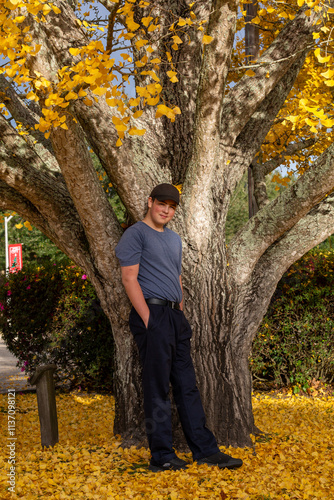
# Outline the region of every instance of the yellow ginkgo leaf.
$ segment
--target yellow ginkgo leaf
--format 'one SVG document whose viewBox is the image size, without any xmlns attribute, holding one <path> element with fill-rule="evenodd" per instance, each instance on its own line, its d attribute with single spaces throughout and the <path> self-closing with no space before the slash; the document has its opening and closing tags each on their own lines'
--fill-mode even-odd
<svg viewBox="0 0 334 500">
<path fill-rule="evenodd" d="M 100 96 L 105 94 L 107 91 L 107 89 L 102 87 L 98 87 L 91 91 L 95 94 Z"/>
<path fill-rule="evenodd" d="M 141 129 L 131 128 L 131 130 L 130 128 L 128 132 L 130 136 L 131 135 L 137 135 L 141 136 L 145 134 L 146 130 L 147 129 Z"/>
<path fill-rule="evenodd" d="M 334 74 L 334 70 L 329 69 L 325 72 L 324 72 L 320 74 L 326 78 L 326 79 L 331 78 Z"/>
<path fill-rule="evenodd" d="M 138 50 L 142 47 L 148 43 L 148 40 L 139 40 L 135 42 L 135 45 Z"/>
<path fill-rule="evenodd" d="M 135 31 L 141 26 L 135 22 L 132 18 L 127 17 L 126 20 L 127 25 L 130 31 Z"/>
<path fill-rule="evenodd" d="M 331 58 L 331 56 L 324 56 L 324 57 L 320 55 L 320 48 L 317 48 L 314 52 L 315 55 L 320 63 L 324 63 L 329 61 Z"/>
<path fill-rule="evenodd" d="M 47 15 L 52 9 L 48 4 L 44 4 L 42 9 L 43 15 Z"/>
<path fill-rule="evenodd" d="M 69 101 L 70 100 L 74 100 L 78 99 L 78 94 L 76 94 L 76 93 L 72 91 L 70 92 L 65 96 L 65 100 Z"/>
<path fill-rule="evenodd" d="M 204 35 L 202 41 L 203 44 L 205 45 L 209 44 L 213 41 L 213 37 L 208 35 Z"/>
<path fill-rule="evenodd" d="M 135 119 L 140 117 L 143 113 L 143 110 L 139 110 L 137 111 L 133 114 L 133 118 L 135 118 Z"/>
<path fill-rule="evenodd" d="M 288 116 L 286 119 L 293 123 L 296 123 L 298 120 L 298 116 Z"/>
<path fill-rule="evenodd" d="M 156 25 L 152 24 L 148 27 L 148 32 L 152 32 L 161 27 L 159 26 L 161 25 Z"/>
<path fill-rule="evenodd" d="M 175 35 L 173 36 L 172 37 L 172 38 L 174 42 L 174 44 L 181 44 L 183 43 L 181 39 L 180 40 L 179 36 Z"/>
<path fill-rule="evenodd" d="M 154 106 L 159 102 L 160 98 L 159 94 L 158 96 L 154 97 L 150 97 L 146 99 L 146 103 L 149 105 Z"/>
<path fill-rule="evenodd" d="M 69 50 L 70 54 L 75 56 L 76 55 L 77 55 L 82 51 L 78 48 L 74 48 L 72 46 Z"/>
<path fill-rule="evenodd" d="M 120 125 L 115 125 L 115 129 L 119 132 L 125 132 L 127 130 L 127 126 L 123 124 L 118 124 Z"/>
<path fill-rule="evenodd" d="M 176 71 L 167 71 L 167 75 L 169 76 L 171 82 L 178 82 L 178 78 L 175 76 L 177 75 Z"/>
<path fill-rule="evenodd" d="M 180 18 L 177 24 L 182 27 L 183 25 L 184 27 L 187 23 L 185 19 L 181 18 Z"/>
<path fill-rule="evenodd" d="M 142 24 L 147 28 L 150 23 L 154 18 L 150 16 L 146 17 L 143 17 L 141 20 Z"/>
<path fill-rule="evenodd" d="M 332 128 L 334 125 L 334 120 L 327 118 L 325 119 L 321 119 L 321 124 L 327 128 Z"/>
</svg>

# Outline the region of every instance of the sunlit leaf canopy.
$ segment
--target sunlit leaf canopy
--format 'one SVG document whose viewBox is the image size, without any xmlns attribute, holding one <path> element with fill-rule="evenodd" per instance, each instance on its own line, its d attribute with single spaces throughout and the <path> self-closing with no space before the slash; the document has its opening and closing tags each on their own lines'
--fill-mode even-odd
<svg viewBox="0 0 334 500">
<path fill-rule="evenodd" d="M 333 141 L 333 127 L 334 123 L 333 102 L 334 73 L 333 69 L 333 17 L 334 9 L 328 6 L 323 20 L 316 25 L 309 53 L 291 91 L 266 138 L 258 154 L 258 162 L 264 163 L 269 161 L 281 154 L 280 165 L 285 166 L 290 176 L 303 173 L 314 159 L 320 155 Z M 312 10 L 319 12 L 324 3 L 319 0 L 291 0 L 287 2 L 271 0 L 265 0 L 258 3 L 257 15 L 252 19 L 251 23 L 259 28 L 259 58 L 271 44 L 288 21 L 293 20 L 300 8 L 306 8 L 306 15 L 311 15 Z M 244 36 L 246 9 L 247 0 L 241 7 L 243 16 L 238 19 L 237 35 L 233 59 L 233 65 L 229 74 L 229 84 L 233 85 L 245 74 L 252 78 L 256 73 L 251 69 L 258 66 L 256 60 L 250 63 L 245 60 L 245 43 Z M 288 145 L 300 143 L 312 139 L 315 143 L 306 149 L 299 150 L 291 154 L 285 154 Z M 273 181 L 286 185 L 289 179 L 277 173 Z M 266 77 L 270 77 L 271 68 L 268 64 Z"/>
<path fill-rule="evenodd" d="M 199 30 L 202 34 L 203 49 L 214 40 L 206 32 L 208 20 L 198 20 L 196 13 L 196 1 L 189 4 L 187 16 L 175 18 L 169 28 L 169 40 L 162 33 L 155 1 L 137 0 L 108 0 L 109 12 L 101 15 L 100 2 L 81 2 L 76 5 L 77 25 L 87 35 L 87 45 L 70 47 L 72 64 L 62 67 L 52 82 L 46 75 L 29 69 L 29 60 L 42 49 L 31 34 L 32 23 L 44 23 L 51 12 L 59 15 L 60 9 L 51 2 L 40 0 L 0 0 L 0 49 L 4 62 L 0 70 L 26 100 L 39 102 L 43 115 L 36 126 L 48 139 L 52 127 L 68 128 L 64 111 L 71 102 L 80 99 L 88 106 L 92 106 L 93 100 L 105 99 L 108 105 L 116 110 L 112 121 L 118 134 L 117 146 L 121 146 L 124 135 L 143 135 L 146 130 L 135 124 L 146 105 L 156 108 L 156 118 L 166 116 L 173 122 L 182 110 L 166 101 L 162 96 L 162 72 L 176 85 L 182 62 L 175 63 L 174 55 L 183 43 L 190 43 L 189 30 Z M 333 56 L 333 8 L 327 7 L 323 20 L 315 28 L 309 54 L 292 90 L 266 138 L 258 155 L 260 163 L 268 161 L 282 153 L 281 163 L 288 169 L 290 175 L 295 171 L 302 173 L 308 166 L 332 141 L 334 118 L 332 103 L 334 83 Z M 292 0 L 288 2 L 278 2 L 274 0 L 264 0 L 258 4 L 257 15 L 251 22 L 259 28 L 259 56 L 267 49 L 287 22 L 293 19 L 300 8 L 306 8 L 306 15 L 323 7 L 320 0 Z M 255 74 L 251 67 L 257 68 L 257 61 L 246 61 L 244 35 L 245 28 L 246 2 L 240 2 L 236 39 L 226 92 L 241 78 L 252 78 Z M 285 156 L 287 145 L 313 138 L 314 144 L 306 149 Z M 156 53 L 157 42 L 165 44 L 164 58 Z M 133 78 L 136 74 L 141 76 L 142 84 L 136 86 L 134 96 Z M 4 101 L 0 105 L 1 113 L 10 117 Z M 19 134 L 30 133 L 23 125 L 18 123 Z M 268 63 L 267 77 L 270 77 L 271 67 Z M 282 183 L 287 183 L 289 179 L 283 178 Z M 145 17 L 139 14 L 145 10 Z"/>
<path fill-rule="evenodd" d="M 172 83 L 178 81 L 171 52 L 166 49 L 165 60 L 155 56 L 152 44 L 152 33 L 160 31 L 159 18 L 155 16 L 154 2 L 138 0 L 110 0 L 116 7 L 109 16 L 101 16 L 94 0 L 77 4 L 77 26 L 87 34 L 88 44 L 78 47 L 72 47 L 68 50 L 73 57 L 73 64 L 59 69 L 56 81 L 51 81 L 39 72 L 29 70 L 28 59 L 35 56 L 42 47 L 34 41 L 30 33 L 30 22 L 45 22 L 49 12 L 60 14 L 60 9 L 51 3 L 40 0 L 19 1 L 15 0 L 0 1 L 0 13 L 1 29 L 0 45 L 2 54 L 6 61 L 1 70 L 3 74 L 24 91 L 27 100 L 40 102 L 43 115 L 37 128 L 49 138 L 51 127 L 60 127 L 67 129 L 66 116 L 62 114 L 62 109 L 67 108 L 71 101 L 81 98 L 87 106 L 92 106 L 92 101 L 87 94 L 88 88 L 92 93 L 94 99 L 104 98 L 109 106 L 117 108 L 118 116 L 114 116 L 113 121 L 119 137 L 116 145 L 120 146 L 125 133 L 132 135 L 143 135 L 146 131 L 133 126 L 133 119 L 141 117 L 143 106 L 156 106 L 156 117 L 167 116 L 172 122 L 181 111 L 177 106 L 171 106 L 160 98 L 162 88 L 159 76 L 160 71 L 166 71 Z M 188 18 L 176 18 L 169 28 L 172 43 L 170 51 L 175 52 L 183 42 L 179 36 L 190 26 L 204 32 L 205 21 L 198 21 L 190 5 Z M 138 73 L 147 77 L 145 85 L 136 87 L 136 97 L 130 97 L 126 87 L 133 75 Z M 136 10 L 150 9 L 152 15 L 141 17 L 141 25 L 134 21 Z M 133 50 L 141 51 L 141 57 L 134 62 L 132 54 Z M 203 34 L 203 45 L 210 43 L 213 38 Z M 1 103 L 2 113 L 8 115 L 5 104 Z M 22 129 L 21 134 L 28 133 Z"/>
</svg>

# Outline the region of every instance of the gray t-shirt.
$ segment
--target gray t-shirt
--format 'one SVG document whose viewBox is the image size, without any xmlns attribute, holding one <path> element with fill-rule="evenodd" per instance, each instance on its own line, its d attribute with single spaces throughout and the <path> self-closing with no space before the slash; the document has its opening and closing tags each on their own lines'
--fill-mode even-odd
<svg viewBox="0 0 334 500">
<path fill-rule="evenodd" d="M 116 247 L 116 255 L 120 262 L 120 266 L 129 266 L 139 264 L 138 280 L 145 298 L 151 298 L 153 297 L 178 302 L 182 302 L 182 292 L 179 277 L 181 273 L 182 245 L 181 239 L 178 234 L 166 227 L 163 232 L 156 231 L 145 223 L 141 221 L 136 223 L 125 231 Z"/>
</svg>

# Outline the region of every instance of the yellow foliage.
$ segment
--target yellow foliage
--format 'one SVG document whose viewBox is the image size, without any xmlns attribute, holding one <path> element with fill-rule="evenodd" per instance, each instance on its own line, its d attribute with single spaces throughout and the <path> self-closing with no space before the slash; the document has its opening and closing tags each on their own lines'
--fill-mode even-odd
<svg viewBox="0 0 334 500">
<path fill-rule="evenodd" d="M 332 123 L 333 108 L 332 86 L 334 86 L 334 71 L 332 76 L 334 44 L 330 35 L 333 31 L 334 21 L 326 2 L 318 0 L 292 0 L 288 2 L 277 2 L 273 0 L 267 0 L 260 3 L 255 21 L 259 27 L 260 47 L 259 57 L 268 48 L 289 20 L 294 18 L 299 8 L 306 4 L 309 8 L 304 14 L 311 15 L 313 11 L 324 9 L 324 20 L 323 25 L 315 25 L 313 38 L 314 48 L 310 51 L 293 87 L 262 146 L 260 154 L 263 163 L 284 152 L 288 145 L 315 138 L 315 144 L 302 152 L 298 152 L 288 157 L 282 158 L 282 164 L 296 173 L 305 171 L 309 166 L 312 158 L 320 155 L 329 145 L 334 140 Z M 253 70 L 245 68 L 243 72 L 238 69 L 246 63 L 244 53 L 245 47 L 244 37 L 245 19 L 241 16 L 236 23 L 240 36 L 236 41 L 233 57 L 232 67 L 228 76 L 230 87 L 234 86 L 245 73 L 254 76 Z M 265 77 L 270 79 L 273 73 L 271 65 L 266 68 Z M 246 2 L 240 2 L 241 13 Z M 255 68 L 258 62 L 254 61 Z"/>
<path fill-rule="evenodd" d="M 127 28 L 127 32 L 122 31 L 115 42 L 131 40 L 135 36 L 135 48 L 147 51 L 135 63 L 138 68 L 144 68 L 142 75 L 147 77 L 146 86 L 137 88 L 139 96 L 129 104 L 126 100 L 124 89 L 110 95 L 111 83 L 117 76 L 120 70 L 123 82 L 128 82 L 131 74 L 132 55 L 126 51 L 120 54 L 124 62 L 115 63 L 115 58 L 105 51 L 100 35 L 95 36 L 95 31 L 105 28 L 95 25 L 89 19 L 89 14 L 85 12 L 82 19 L 76 19 L 77 25 L 91 34 L 89 42 L 84 46 L 69 47 L 69 53 L 73 58 L 73 63 L 58 70 L 58 78 L 51 81 L 40 72 L 35 72 L 33 79 L 26 65 L 26 55 L 36 56 L 41 48 L 40 44 L 35 44 L 30 32 L 30 26 L 20 27 L 26 17 L 25 15 L 12 16 L 11 12 L 18 7 L 24 7 L 32 17 L 32 22 L 47 22 L 50 12 L 57 14 L 62 13 L 59 8 L 44 0 L 5 0 L 0 3 L 0 19 L 6 20 L 6 30 L 0 30 L 0 51 L 9 62 L 2 71 L 20 85 L 24 84 L 27 88 L 26 98 L 37 101 L 41 99 L 45 107 L 50 109 L 50 113 L 44 113 L 44 117 L 36 127 L 48 137 L 52 128 L 59 126 L 66 129 L 66 121 L 60 121 L 57 113 L 53 115 L 52 110 L 68 107 L 72 101 L 80 99 L 88 106 L 93 106 L 93 99 L 105 98 L 108 105 L 115 107 L 123 117 L 137 119 L 142 113 L 144 105 L 156 106 L 160 99 L 159 94 L 162 90 L 160 83 L 159 69 L 161 57 L 148 58 L 154 50 L 150 43 L 150 33 L 160 30 L 159 18 L 151 14 L 141 18 L 140 24 L 134 20 L 135 8 L 145 8 L 150 4 L 142 0 L 126 0 L 122 3 L 117 0 L 112 0 L 118 7 L 116 16 L 122 16 Z M 176 18 L 173 26 L 178 23 L 178 29 L 196 24 L 193 20 L 194 16 L 190 11 L 188 18 Z M 136 128 L 131 129 L 124 121 L 115 126 L 121 139 L 126 131 L 132 134 Z M 170 36 L 175 50 L 182 41 L 176 28 Z M 169 52 L 167 57 L 171 67 L 170 79 L 174 82 L 178 81 Z M 175 113 L 171 112 L 164 115 L 175 121 Z M 7 114 L 7 109 L 1 109 L 2 114 Z M 204 38 L 203 43 L 208 43 L 208 39 Z M 124 68 L 128 68 L 128 73 L 124 72 Z"/>
<path fill-rule="evenodd" d="M 61 10 L 50 2 L 43 0 L 0 0 L 0 53 L 7 62 L 0 71 L 20 86 L 25 85 L 27 99 L 41 102 L 50 110 L 69 107 L 72 101 L 80 99 L 88 106 L 92 106 L 94 101 L 105 99 L 108 105 L 116 108 L 121 117 L 136 119 L 145 112 L 145 106 L 157 106 L 156 117 L 165 116 L 174 122 L 176 114 L 169 103 L 162 100 L 162 71 L 166 72 L 171 82 L 176 83 L 181 72 L 172 60 L 182 43 L 187 43 L 189 29 L 202 30 L 207 19 L 198 20 L 192 9 L 194 2 L 189 5 L 189 10 L 180 17 L 175 15 L 168 27 L 169 38 L 164 41 L 166 47 L 164 58 L 155 56 L 154 39 L 160 36 L 159 11 L 155 9 L 154 3 L 143 0 L 112 0 L 117 10 L 115 19 L 123 19 L 126 29 L 117 34 L 113 44 L 116 53 L 122 47 L 121 60 L 106 52 L 101 33 L 107 27 L 94 24 L 85 13 L 76 23 L 85 31 L 89 39 L 87 45 L 68 47 L 73 60 L 65 67 L 60 69 L 57 76 L 51 81 L 49 76 L 41 73 L 32 76 L 27 66 L 27 58 L 37 56 L 42 46 L 33 39 L 32 22 L 47 22 L 51 13 L 60 14 Z M 307 5 L 306 16 L 324 7 L 324 22 L 319 31 L 316 27 L 313 36 L 315 50 L 310 53 L 293 89 L 272 128 L 275 141 L 265 140 L 261 153 L 264 162 L 284 150 L 289 142 L 297 141 L 317 135 L 317 143 L 300 163 L 300 170 L 307 168 L 310 156 L 321 153 L 332 139 L 332 88 L 334 84 L 333 58 L 334 44 L 330 34 L 334 28 L 332 16 L 334 10 L 319 0 L 292 0 L 288 2 L 278 2 L 274 0 L 266 0 L 259 4 L 257 15 L 251 22 L 260 28 L 260 54 L 264 51 L 288 22 L 295 17 L 298 8 Z M 235 45 L 227 89 L 241 78 L 244 72 L 238 70 L 245 62 L 243 32 L 245 25 L 245 1 L 239 1 L 241 14 L 237 22 L 237 28 L 241 37 Z M 125 84 L 136 70 L 146 77 L 137 88 L 135 103 L 130 104 L 125 92 Z M 66 125 L 51 114 L 42 118 L 38 128 L 47 135 L 53 127 Z M 297 154 L 284 161 L 288 167 L 299 162 L 301 157 Z M 124 121 L 119 133 L 120 139 L 132 129 Z M 213 38 L 205 33 L 202 38 L 202 45 L 213 43 Z M 269 80 L 273 72 L 270 65 L 264 73 Z M 256 75 L 252 68 L 243 70 L 249 76 Z M 146 9 L 143 18 L 138 15 L 141 9 Z M 132 53 L 131 42 L 137 50 L 137 54 Z M 0 113 L 8 114 L 7 110 L 1 106 Z M 25 21 L 30 14 L 29 26 Z M 113 86 L 115 79 L 119 85 Z M 133 65 L 132 56 L 136 58 Z"/>
<path fill-rule="evenodd" d="M 198 500 L 202 499 L 249 500 L 269 499 L 274 500 L 330 500 L 334 486 L 333 466 L 334 462 L 334 450 L 331 444 L 334 440 L 333 415 L 334 398 L 320 392 L 315 397 L 294 396 L 290 393 L 282 394 L 257 394 L 252 398 L 256 425 L 265 433 L 262 437 L 254 438 L 254 448 L 239 449 L 221 448 L 225 452 L 242 459 L 244 463 L 242 468 L 232 471 L 194 464 L 190 454 L 178 453 L 180 457 L 189 462 L 188 469 L 176 472 L 152 473 L 148 471 L 149 451 L 145 448 L 134 448 L 124 449 L 119 436 L 113 434 L 114 401 L 112 396 L 80 393 L 62 394 L 57 395 L 57 406 L 60 442 L 53 448 L 42 450 L 40 446 L 40 434 L 36 394 L 16 394 L 16 496 L 7 491 L 9 466 L 6 453 L 8 441 L 6 431 L 8 427 L 6 410 L 7 404 L 7 394 L 0 394 L 0 406 L 4 411 L 0 413 L 1 434 L 0 443 L 3 452 L 0 461 L 0 480 L 1 500 L 48 498 L 52 500 L 89 499 L 107 500 L 156 499 Z"/>
</svg>

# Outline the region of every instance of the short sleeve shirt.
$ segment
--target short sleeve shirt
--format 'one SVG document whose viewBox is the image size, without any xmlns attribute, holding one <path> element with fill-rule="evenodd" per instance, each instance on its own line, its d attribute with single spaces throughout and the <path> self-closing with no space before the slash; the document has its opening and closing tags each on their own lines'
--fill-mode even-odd
<svg viewBox="0 0 334 500">
<path fill-rule="evenodd" d="M 127 229 L 122 236 L 116 248 L 116 255 L 120 262 L 121 267 L 139 264 L 138 280 L 145 298 L 151 298 L 153 297 L 178 302 L 182 302 L 182 293 L 179 276 L 181 275 L 182 245 L 181 239 L 178 234 L 166 227 L 163 232 L 156 231 L 145 223 L 140 221 Z"/>
</svg>

